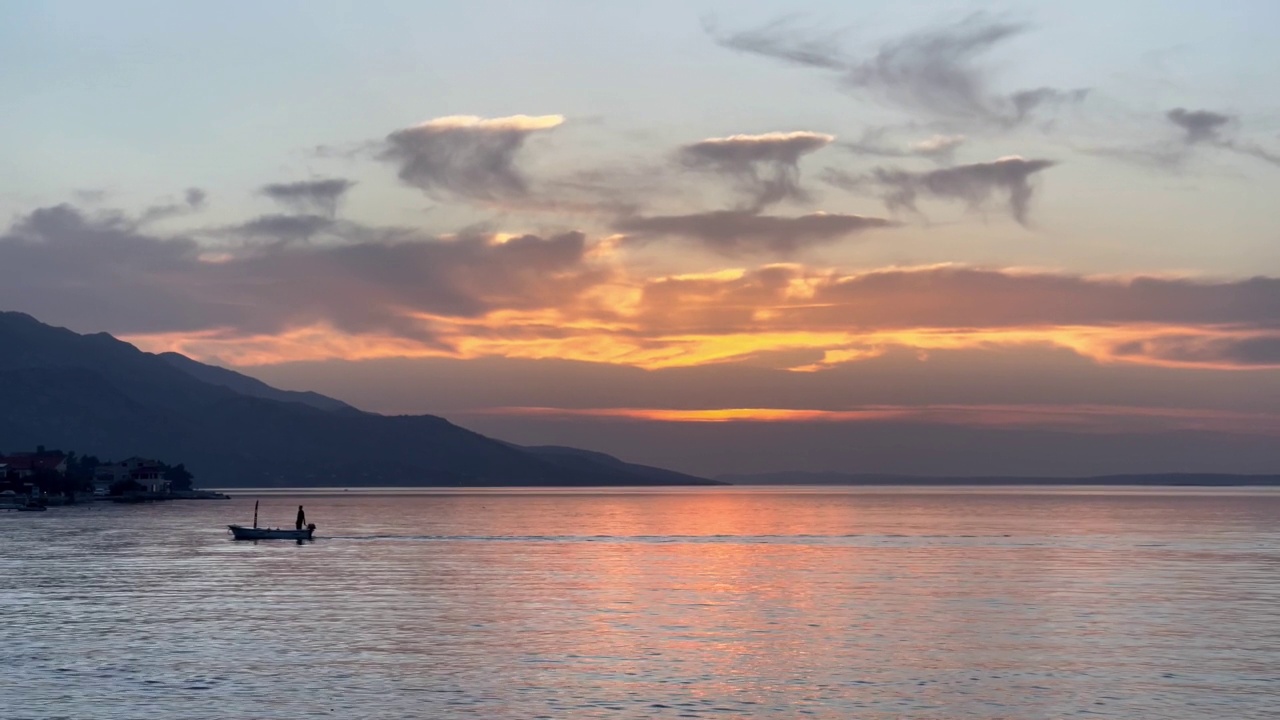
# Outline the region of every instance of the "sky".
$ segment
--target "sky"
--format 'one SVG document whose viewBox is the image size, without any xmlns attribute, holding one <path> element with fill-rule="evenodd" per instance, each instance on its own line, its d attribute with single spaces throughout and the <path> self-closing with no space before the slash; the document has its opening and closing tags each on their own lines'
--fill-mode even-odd
<svg viewBox="0 0 1280 720">
<path fill-rule="evenodd" d="M 653 2 L 640 5 L 578 1 L 171 3 L 0 0 L 0 274 L 0 306 L 81 332 L 107 331 L 150 352 L 175 351 L 289 388 L 318 390 L 373 412 L 437 414 L 477 431 L 517 443 L 570 445 L 703 475 L 791 470 L 920 474 L 1071 475 L 1135 472 L 1280 472 L 1280 93 L 1280 5 L 1265 0 L 1080 2 Z"/>
</svg>

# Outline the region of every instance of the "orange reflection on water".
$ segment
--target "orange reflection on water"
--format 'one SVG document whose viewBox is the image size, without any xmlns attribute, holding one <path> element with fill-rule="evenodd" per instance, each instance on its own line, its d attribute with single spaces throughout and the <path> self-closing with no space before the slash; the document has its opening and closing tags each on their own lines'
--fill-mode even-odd
<svg viewBox="0 0 1280 720">
<path fill-rule="evenodd" d="M 68 512 L 54 525 L 4 517 L 9 553 L 0 554 L 0 588 L 21 601 L 7 607 L 13 623 L 40 631 L 14 634 L 2 649 L 27 659 L 8 668 L 14 687 L 39 706 L 99 707 L 114 718 L 144 704 L 162 717 L 253 716 L 266 697 L 286 715 L 530 718 L 812 717 L 817 718 L 1057 718 L 1089 713 L 1111 717 L 1197 719 L 1206 707 L 1231 708 L 1230 717 L 1261 718 L 1273 715 L 1276 531 L 1280 524 L 1280 494 L 1274 490 L 759 488 L 691 488 L 349 492 L 276 491 L 262 496 L 275 508 L 305 503 L 326 536 L 306 545 L 235 543 L 217 529 L 228 519 L 252 513 L 255 496 L 238 492 L 224 504 L 194 503 L 131 516 L 128 533 L 94 513 Z M 281 683 L 281 666 L 307 667 Z M 138 614 L 170 618 L 164 623 L 137 623 Z M 51 549 L 60 562 L 39 561 Z"/>
</svg>

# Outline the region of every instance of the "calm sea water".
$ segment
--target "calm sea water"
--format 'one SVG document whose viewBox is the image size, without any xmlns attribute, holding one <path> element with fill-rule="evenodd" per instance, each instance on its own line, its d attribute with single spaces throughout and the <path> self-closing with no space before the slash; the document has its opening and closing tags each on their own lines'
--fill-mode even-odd
<svg viewBox="0 0 1280 720">
<path fill-rule="evenodd" d="M 744 488 L 647 491 L 508 491 L 364 494 L 236 494 L 233 500 L 131 506 L 108 505 L 0 515 L 0 717 L 6 718 L 799 718 L 1280 718 L 1280 493 L 1266 491 L 799 489 Z M 251 522 L 254 499 L 262 499 L 262 524 L 291 526 L 299 502 L 319 528 L 313 544 L 231 542 L 224 525 Z"/>
</svg>

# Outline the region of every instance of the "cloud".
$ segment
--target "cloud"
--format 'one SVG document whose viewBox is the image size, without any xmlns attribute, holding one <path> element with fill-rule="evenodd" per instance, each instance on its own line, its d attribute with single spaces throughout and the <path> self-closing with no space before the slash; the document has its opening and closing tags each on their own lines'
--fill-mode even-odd
<svg viewBox="0 0 1280 720">
<path fill-rule="evenodd" d="M 756 29 L 721 36 L 712 22 L 703 21 L 704 30 L 714 37 L 717 43 L 732 50 L 764 56 L 799 65 L 832 70 L 842 70 L 847 68 L 848 62 L 840 56 L 838 43 L 835 37 L 813 38 L 796 31 L 792 25 L 793 18 L 783 18 Z"/>
<path fill-rule="evenodd" d="M 757 29 L 728 36 L 718 35 L 712 27 L 708 30 L 719 44 L 734 50 L 839 73 L 842 84 L 850 90 L 870 92 L 903 109 L 954 122 L 1011 127 L 1026 121 L 1037 109 L 1050 105 L 1080 103 L 1088 94 L 1088 89 L 1059 90 L 1045 86 L 1003 94 L 990 90 L 987 70 L 978 64 L 978 58 L 997 45 L 1029 30 L 1026 24 L 998 21 L 979 13 L 957 23 L 908 35 L 882 44 L 874 54 L 861 60 L 846 59 L 839 51 L 834 38 L 809 39 L 795 30 L 790 20 L 777 21 Z"/>
<path fill-rule="evenodd" d="M 347 192 L 355 185 L 355 181 L 339 178 L 331 178 L 287 183 L 277 183 L 269 184 L 261 188 L 262 194 L 299 213 L 314 212 L 330 218 L 336 215 L 338 204 Z"/>
<path fill-rule="evenodd" d="M 616 230 L 635 234 L 643 239 L 654 236 L 679 236 L 696 240 L 709 249 L 727 256 L 736 256 L 766 253 L 787 257 L 811 246 L 832 242 L 840 238 L 869 229 L 890 226 L 890 221 L 880 218 L 841 214 L 814 213 L 796 217 L 767 216 L 744 211 L 717 211 L 677 216 L 627 217 L 615 223 Z"/>
<path fill-rule="evenodd" d="M 235 233 L 253 238 L 270 238 L 282 244 L 308 241 L 317 234 L 332 227 L 335 223 L 331 218 L 317 215 L 299 215 L 267 214 L 232 228 Z"/>
<path fill-rule="evenodd" d="M 941 266 L 850 273 L 785 264 L 656 277 L 630 273 L 576 231 L 548 236 L 478 234 L 436 237 L 332 221 L 323 231 L 341 242 L 321 244 L 277 243 L 214 248 L 185 237 L 146 233 L 122 213 L 91 214 L 62 205 L 35 210 L 0 234 L 0 266 L 24 268 L 0 286 L 0 305 L 81 330 L 107 329 L 162 346 L 196 340 L 205 353 L 260 362 L 301 357 L 376 357 L 380 354 L 569 359 L 654 368 L 744 362 L 760 357 L 789 358 L 785 367 L 813 371 L 876 357 L 897 349 L 926 353 L 1021 347 L 1063 348 L 1098 362 L 1228 369 L 1280 368 L 1280 278 L 1215 281 L 1153 277 L 1103 278 L 1058 273 Z M 885 224 L 875 218 L 818 214 L 785 219 L 726 210 L 716 215 L 631 218 L 636 233 L 683 234 L 727 254 L 793 252 L 840 235 Z"/>
<path fill-rule="evenodd" d="M 1179 107 L 1170 110 L 1165 114 L 1168 120 L 1183 129 L 1186 133 L 1184 140 L 1187 144 L 1194 144 L 1207 141 L 1211 142 L 1220 140 L 1219 130 L 1232 121 L 1232 117 L 1211 111 L 1201 110 L 1190 111 Z"/>
<path fill-rule="evenodd" d="M 688 145 L 681 149 L 681 157 L 687 167 L 708 169 L 727 174 L 739 180 L 752 196 L 752 208 L 757 210 L 786 199 L 804 200 L 807 196 L 799 184 L 799 158 L 826 146 L 835 140 L 834 136 L 817 132 L 797 131 L 793 132 L 775 132 L 757 135 L 737 135 L 721 138 L 712 138 Z"/>
<path fill-rule="evenodd" d="M 927 111 L 940 117 L 974 119 L 1002 119 L 1002 113 L 992 105 L 984 73 L 973 63 L 976 57 L 998 43 L 1025 31 L 1027 26 L 972 18 L 953 26 L 911 35 L 883 45 L 874 57 L 852 67 L 845 80 L 850 86 L 878 91 L 901 105 Z"/>
<path fill-rule="evenodd" d="M 474 200 L 486 201 L 523 197 L 529 193 L 528 182 L 516 165 L 517 157 L 528 135 L 560 126 L 565 119 L 560 115 L 533 116 L 518 115 L 487 119 L 474 116 L 452 116 L 433 119 L 416 126 L 396 131 L 387 136 L 380 158 L 399 165 L 398 175 L 401 180 L 430 194 L 444 193 Z"/>
<path fill-rule="evenodd" d="M 1007 192 L 1009 209 L 1012 217 L 1021 224 L 1027 224 L 1029 205 L 1033 192 L 1029 179 L 1032 175 L 1055 165 L 1054 161 L 1042 159 L 1028 160 L 1014 155 L 989 162 L 953 166 L 926 172 L 916 172 L 893 168 L 878 168 L 871 172 L 870 181 L 884 189 L 886 204 L 892 209 L 906 209 L 918 213 L 917 200 L 922 195 L 947 200 L 963 201 L 971 208 L 980 208 L 995 194 Z"/>
<path fill-rule="evenodd" d="M 1235 116 L 1208 110 L 1188 110 L 1177 106 L 1165 113 L 1168 120 L 1185 131 L 1183 142 L 1188 147 L 1196 145 L 1209 145 L 1254 158 L 1280 167 L 1280 152 L 1271 151 L 1256 143 L 1224 137 L 1221 131 L 1237 123 Z M 1183 159 L 1185 152 L 1177 159 Z"/>
<path fill-rule="evenodd" d="M 732 318 L 749 319 L 756 309 L 769 308 L 773 313 L 769 329 L 777 331 L 810 331 L 1001 328 L 1118 325 L 1227 325 L 1259 331 L 1280 328 L 1280 279 L 1263 278 L 1215 283 L 1145 277 L 1110 279 L 1042 272 L 1018 272 L 954 266 L 890 269 L 854 274 L 812 271 L 799 266 L 775 265 L 730 275 L 718 274 L 657 279 L 644 283 L 644 300 L 637 309 L 641 316 L 675 332 L 684 332 L 683 320 L 700 327 L 710 324 L 698 317 L 699 307 L 718 314 L 732 310 Z M 750 327 L 725 315 L 722 323 L 725 333 L 737 333 Z"/>
<path fill-rule="evenodd" d="M 215 252 L 188 238 L 148 235 L 115 216 L 88 216 L 69 205 L 39 209 L 19 219 L 0 239 L 0 266 L 26 268 L 21 278 L 0 287 L 0 306 L 24 310 L 49 321 L 127 333 L 190 332 L 217 328 L 237 336 L 283 332 L 293 327 L 321 325 L 346 333 L 386 332 L 428 343 L 433 336 L 427 316 L 476 316 L 499 310 L 525 310 L 560 306 L 601 281 L 607 271 L 587 262 L 587 239 L 578 232 L 543 237 L 475 235 L 447 238 L 417 236 L 382 242 L 357 241 L 323 246 L 281 243 Z M 268 216 L 245 224 L 241 229 L 286 236 L 325 227 L 338 234 L 360 230 L 317 216 Z M 377 229 L 366 229 L 365 235 L 379 235 Z"/>
<path fill-rule="evenodd" d="M 190 214 L 202 210 L 207 200 L 207 193 L 202 189 L 195 187 L 190 187 L 184 193 L 182 203 L 171 203 L 162 205 L 152 206 L 143 211 L 136 222 L 139 226 L 166 219 Z"/>
<path fill-rule="evenodd" d="M 1187 333 L 1160 336 L 1135 340 L 1117 345 L 1113 350 L 1117 357 L 1153 358 L 1173 364 L 1185 364 L 1207 366 L 1229 365 L 1234 366 L 1280 367 L 1280 334 L 1275 333 L 1229 336 L 1220 336 Z"/>
<path fill-rule="evenodd" d="M 653 279 L 644 283 L 641 298 L 631 315 L 635 336 L 647 340 L 631 349 L 630 362 L 668 367 L 734 361 L 764 353 L 821 350 L 822 361 L 796 363 L 807 370 L 861 361 L 895 347 L 930 352 L 1027 346 L 1060 347 L 1102 362 L 1130 362 L 1150 365 L 1236 369 L 1280 367 L 1280 359 L 1273 354 L 1280 339 L 1280 279 L 1262 278 L 1224 282 L 1149 277 L 1109 278 L 943 266 L 849 274 L 815 271 L 792 265 L 776 265 L 750 270 Z M 670 346 L 654 341 L 670 337 Z"/>
<path fill-rule="evenodd" d="M 1239 153 L 1244 154 L 1274 165 L 1280 166 L 1280 152 L 1269 150 L 1255 143 L 1234 141 L 1228 146 L 1233 150 Z"/>
<path fill-rule="evenodd" d="M 110 194 L 107 190 L 101 189 L 81 189 L 73 191 L 72 195 L 75 199 L 80 202 L 87 205 L 96 205 L 106 199 Z"/>
<path fill-rule="evenodd" d="M 1038 108 L 1049 105 L 1078 104 L 1086 100 L 1090 92 L 1088 88 L 1083 88 L 1065 91 L 1049 87 L 1041 87 L 1035 89 L 1018 91 L 1011 94 L 1009 100 L 1013 106 L 1015 122 L 1021 122 L 1027 119 Z"/>
<path fill-rule="evenodd" d="M 961 135 L 935 135 L 910 145 L 910 151 L 914 154 L 930 157 L 948 156 L 960 145 L 965 141 L 965 137 Z"/>
<path fill-rule="evenodd" d="M 947 162 L 952 158 L 955 152 L 966 140 L 965 135 L 953 134 L 935 134 L 929 137 L 912 142 L 894 142 L 888 139 L 891 129 L 885 127 L 869 128 L 858 141 L 840 143 L 842 147 L 856 154 L 898 158 L 913 157 L 927 158 L 939 162 Z"/>
<path fill-rule="evenodd" d="M 1083 148 L 1084 153 L 1118 159 L 1166 170 L 1184 168 L 1195 152 L 1209 147 L 1256 159 L 1280 167 L 1280 151 L 1273 151 L 1256 142 L 1229 136 L 1227 130 L 1234 130 L 1240 120 L 1232 114 L 1202 109 L 1192 110 L 1176 106 L 1164 113 L 1164 119 L 1181 130 L 1181 136 L 1175 140 L 1151 143 L 1143 146 L 1100 148 Z"/>
</svg>

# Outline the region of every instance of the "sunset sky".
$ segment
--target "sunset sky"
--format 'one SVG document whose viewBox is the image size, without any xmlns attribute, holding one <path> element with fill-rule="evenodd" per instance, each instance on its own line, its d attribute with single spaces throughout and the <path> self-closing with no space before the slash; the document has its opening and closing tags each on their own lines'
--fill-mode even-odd
<svg viewBox="0 0 1280 720">
<path fill-rule="evenodd" d="M 572 445 L 699 474 L 797 469 L 925 474 L 1080 474 L 1159 471 L 1280 472 L 1280 43 L 1280 4 L 1270 0 L 1078 2 L 553 2 L 0 2 L 0 273 L 0 306 L 81 332 L 106 331 L 150 351 L 176 351 L 293 389 L 314 389 L 378 413 L 431 413 L 514 443 Z"/>
</svg>

